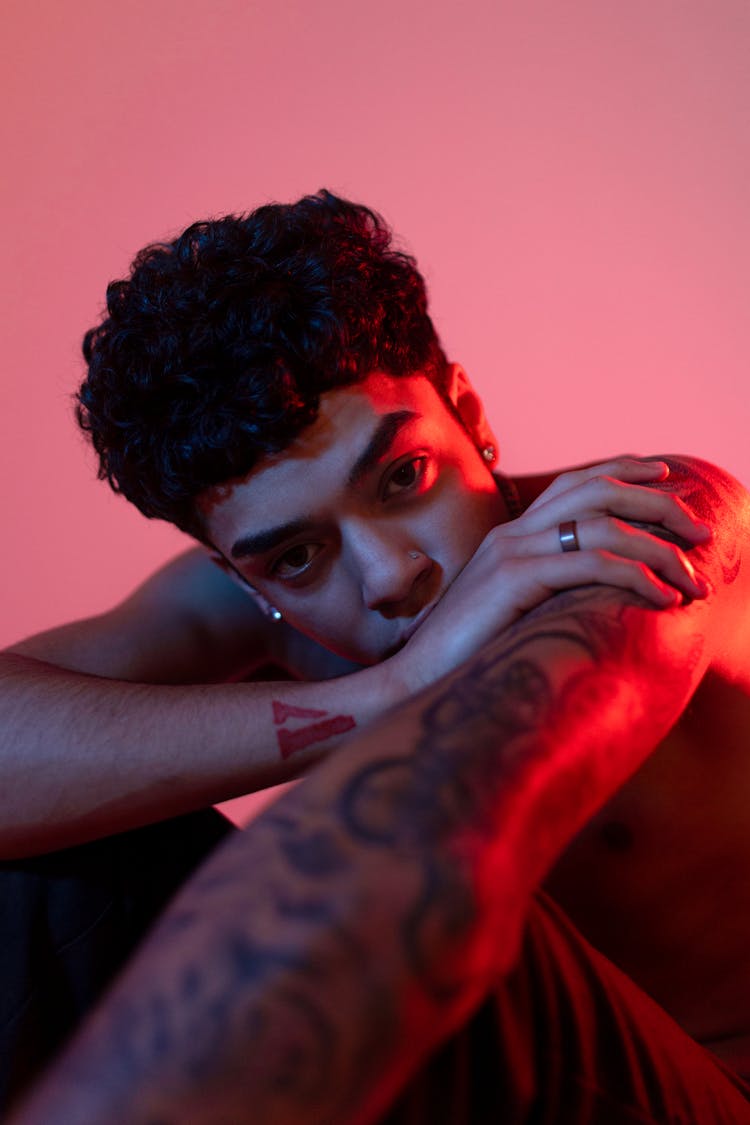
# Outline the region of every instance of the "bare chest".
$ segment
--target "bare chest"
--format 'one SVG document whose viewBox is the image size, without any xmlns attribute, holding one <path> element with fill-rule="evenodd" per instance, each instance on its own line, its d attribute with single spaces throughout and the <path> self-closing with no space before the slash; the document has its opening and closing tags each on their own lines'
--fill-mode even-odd
<svg viewBox="0 0 750 1125">
<path fill-rule="evenodd" d="M 577 836 L 551 874 L 546 886 L 589 940 L 634 979 L 698 1039 L 709 1040 L 750 1031 L 750 813 L 750 698 L 715 675 L 708 675 L 682 719 L 646 764 Z"/>
</svg>

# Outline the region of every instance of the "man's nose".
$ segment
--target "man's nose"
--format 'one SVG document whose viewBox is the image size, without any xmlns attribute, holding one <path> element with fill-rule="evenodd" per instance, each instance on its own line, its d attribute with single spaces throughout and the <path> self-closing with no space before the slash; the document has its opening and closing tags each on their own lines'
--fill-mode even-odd
<svg viewBox="0 0 750 1125">
<path fill-rule="evenodd" d="M 400 536 L 392 537 L 371 527 L 356 535 L 350 545 L 361 576 L 363 600 L 368 609 L 377 610 L 387 615 L 398 616 L 417 612 L 421 607 L 417 588 L 425 579 L 433 567 L 433 561 L 409 538 Z"/>
</svg>

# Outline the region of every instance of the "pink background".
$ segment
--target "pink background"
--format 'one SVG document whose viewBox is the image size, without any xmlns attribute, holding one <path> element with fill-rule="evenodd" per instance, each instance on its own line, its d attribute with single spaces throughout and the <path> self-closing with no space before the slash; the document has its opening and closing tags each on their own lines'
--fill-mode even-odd
<svg viewBox="0 0 750 1125">
<path fill-rule="evenodd" d="M 2 397 L 0 406 L 4 599 L 0 643 L 112 604 L 152 568 L 184 546 L 182 536 L 164 525 L 150 524 L 94 479 L 93 461 L 72 425 L 69 396 L 81 374 L 79 338 L 99 313 L 107 280 L 123 273 L 135 249 L 200 217 L 295 197 L 324 185 L 381 209 L 417 255 L 431 285 L 434 315 L 451 357 L 463 361 L 487 399 L 509 471 L 550 468 L 619 451 L 687 451 L 716 460 L 750 483 L 747 386 L 750 237 L 750 7 L 745 0 L 534 2 L 383 0 L 372 6 L 349 0 L 133 0 L 117 5 L 89 0 L 6 0 L 3 13 L 2 202 Z"/>
</svg>

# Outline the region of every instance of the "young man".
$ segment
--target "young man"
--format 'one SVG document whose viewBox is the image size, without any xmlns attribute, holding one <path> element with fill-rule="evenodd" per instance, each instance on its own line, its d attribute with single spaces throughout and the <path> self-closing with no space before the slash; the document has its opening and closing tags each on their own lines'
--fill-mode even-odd
<svg viewBox="0 0 750 1125">
<path fill-rule="evenodd" d="M 96 1102 L 80 1119 L 148 1120 L 241 1120 L 249 1097 L 261 1120 L 371 1120 L 383 1112 L 435 1047 L 498 987 L 469 1028 L 471 1066 L 504 1069 L 494 1091 L 509 1120 L 564 1111 L 603 1121 L 715 1113 L 700 1120 L 735 1120 L 745 1105 L 731 1080 L 688 1034 L 738 1064 L 748 1027 L 747 910 L 722 932 L 711 921 L 748 900 L 748 840 L 743 809 L 747 599 L 740 552 L 748 534 L 747 496 L 726 474 L 699 463 L 619 460 L 605 466 L 514 483 L 493 475 L 496 443 L 463 370 L 446 362 L 429 319 L 422 280 L 372 213 L 323 193 L 295 204 L 193 227 L 173 244 L 143 251 L 129 280 L 109 287 L 107 320 L 88 335 L 80 417 L 100 456 L 103 475 L 148 515 L 171 519 L 208 547 L 177 560 L 113 613 L 26 641 L 5 655 L 7 808 L 2 838 L 8 856 L 68 850 L 7 866 L 12 877 L 67 879 L 105 845 L 85 841 L 176 815 L 295 773 L 343 742 L 346 747 L 211 863 L 178 912 L 132 977 L 144 1007 L 129 1028 L 104 1014 L 103 1060 L 84 1042 L 75 1062 Z M 548 887 L 588 936 L 677 1018 L 681 1031 L 531 895 L 553 866 Z M 80 994 L 85 1007 L 192 861 L 159 875 L 130 937 L 102 971 Z M 321 1048 L 347 1042 L 313 1100 L 302 1078 L 311 1039 Z M 219 683 L 270 661 L 312 682 Z M 472 1085 L 452 1082 L 443 1120 L 471 1120 Z M 185 821 L 121 838 L 142 849 L 185 837 Z M 317 1036 L 292 1035 L 301 1064 L 284 1071 L 291 1008 Z M 38 1062 L 33 1027 L 12 1043 L 26 1077 Z M 79 949 L 98 919 L 72 922 L 59 950 Z M 214 963 L 220 996 L 195 973 L 201 963 Z M 423 1074 L 410 1089 L 429 1099 L 440 1086 Z M 214 1023 L 207 1050 L 194 1037 L 209 1014 Z M 56 981 L 76 976 L 60 955 Z M 659 750 L 629 784 L 622 784 L 656 746 Z M 720 752 L 706 740 L 722 721 Z M 112 1071 L 125 1034 L 123 1070 Z M 395 704 L 386 721 L 357 734 Z M 29 987 L 10 1022 L 29 1006 Z"/>
</svg>

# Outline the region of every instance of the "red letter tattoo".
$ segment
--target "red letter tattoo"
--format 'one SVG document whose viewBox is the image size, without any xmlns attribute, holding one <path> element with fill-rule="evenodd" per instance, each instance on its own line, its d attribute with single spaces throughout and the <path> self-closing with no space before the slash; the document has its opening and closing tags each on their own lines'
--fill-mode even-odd
<svg viewBox="0 0 750 1125">
<path fill-rule="evenodd" d="M 272 700 L 274 720 L 275 725 L 282 725 L 288 717 L 306 718 L 319 718 L 324 717 L 327 713 L 326 711 L 292 706 L 279 701 Z"/>
<path fill-rule="evenodd" d="M 326 711 L 292 706 L 273 699 L 272 704 L 275 725 L 279 726 L 291 718 L 318 718 L 320 721 L 292 729 L 284 728 L 277 732 L 279 747 L 282 759 L 286 759 L 293 754 L 306 748 L 316 742 L 323 741 L 335 735 L 344 733 L 357 726 L 353 716 L 343 714 L 329 717 Z"/>
</svg>

